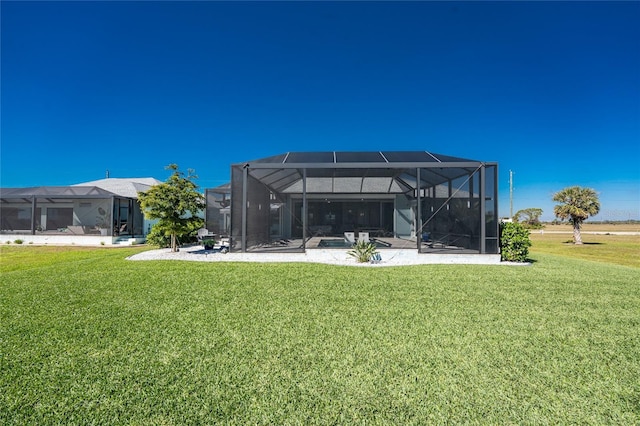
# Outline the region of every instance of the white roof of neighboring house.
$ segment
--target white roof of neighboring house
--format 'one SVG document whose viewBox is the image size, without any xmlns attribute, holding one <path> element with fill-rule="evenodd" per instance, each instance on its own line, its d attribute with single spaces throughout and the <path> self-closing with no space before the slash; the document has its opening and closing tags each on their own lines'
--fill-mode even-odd
<svg viewBox="0 0 640 426">
<path fill-rule="evenodd" d="M 94 186 L 108 191 L 120 196 L 133 198 L 137 198 L 139 192 L 148 190 L 151 186 L 162 183 L 162 182 L 154 178 L 148 177 L 150 178 L 108 178 L 87 182 L 76 184 L 71 186 Z"/>
</svg>

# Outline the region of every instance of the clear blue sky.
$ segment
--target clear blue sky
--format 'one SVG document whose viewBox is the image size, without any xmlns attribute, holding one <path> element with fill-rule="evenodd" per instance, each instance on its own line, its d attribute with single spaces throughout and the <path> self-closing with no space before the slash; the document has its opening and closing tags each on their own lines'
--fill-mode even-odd
<svg viewBox="0 0 640 426">
<path fill-rule="evenodd" d="M 640 219 L 640 2 L 402 2 L 1 2 L 1 186 L 8 187 L 70 184 L 102 178 L 109 169 L 111 177 L 167 177 L 166 164 L 195 169 L 202 189 L 228 182 L 230 164 L 290 151 L 422 150 L 485 161 L 498 161 L 500 168 L 500 215 L 509 214 L 509 169 L 514 171 L 514 211 L 535 206 L 544 210 L 543 219 L 553 219 L 551 194 L 571 184 L 591 187 L 599 192 L 603 210 L 595 219 Z"/>
</svg>

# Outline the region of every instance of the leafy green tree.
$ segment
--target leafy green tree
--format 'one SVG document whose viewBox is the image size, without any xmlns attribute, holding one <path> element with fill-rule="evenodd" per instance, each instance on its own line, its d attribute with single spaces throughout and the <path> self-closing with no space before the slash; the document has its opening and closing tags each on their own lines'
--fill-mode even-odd
<svg viewBox="0 0 640 426">
<path fill-rule="evenodd" d="M 540 228 L 541 224 L 539 219 L 543 212 L 543 210 L 539 208 L 529 208 L 523 209 L 515 213 L 514 218 L 515 222 L 518 222 L 523 224 L 530 228 Z"/>
<path fill-rule="evenodd" d="M 554 213 L 556 217 L 562 220 L 568 220 L 573 226 L 573 236 L 574 244 L 582 244 L 581 231 L 582 223 L 588 218 L 597 214 L 600 209 L 600 204 L 598 196 L 595 190 L 588 188 L 584 188 L 577 186 L 568 187 L 554 194 L 553 201 L 562 203 L 554 206 Z"/>
<path fill-rule="evenodd" d="M 198 177 L 193 174 L 193 169 L 188 169 L 187 175 L 179 171 L 177 164 L 171 164 L 165 168 L 173 171 L 170 177 L 165 182 L 153 186 L 147 191 L 138 193 L 140 204 L 145 216 L 150 219 L 159 219 L 153 228 L 155 233 L 170 237 L 171 252 L 178 252 L 177 245 L 178 239 L 191 233 L 203 225 L 203 219 L 195 215 L 205 208 L 205 200 L 203 195 L 198 192 L 198 186 L 192 181 Z"/>
</svg>

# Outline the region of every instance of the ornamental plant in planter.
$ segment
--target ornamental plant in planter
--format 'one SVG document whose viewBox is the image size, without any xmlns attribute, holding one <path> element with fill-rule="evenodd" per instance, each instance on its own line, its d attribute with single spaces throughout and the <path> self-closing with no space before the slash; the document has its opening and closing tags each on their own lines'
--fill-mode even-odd
<svg viewBox="0 0 640 426">
<path fill-rule="evenodd" d="M 202 242 L 203 245 L 205 250 L 211 250 L 214 248 L 215 244 L 215 240 L 213 239 L 206 239 L 202 240 Z"/>
</svg>

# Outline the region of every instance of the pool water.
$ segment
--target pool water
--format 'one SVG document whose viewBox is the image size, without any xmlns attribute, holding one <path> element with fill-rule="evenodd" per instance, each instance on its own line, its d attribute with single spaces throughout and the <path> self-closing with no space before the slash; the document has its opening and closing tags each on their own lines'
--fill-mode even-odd
<svg viewBox="0 0 640 426">
<path fill-rule="evenodd" d="M 351 248 L 352 244 L 348 243 L 346 240 L 342 239 L 321 239 L 318 244 L 318 247 L 331 248 Z"/>
<path fill-rule="evenodd" d="M 318 248 L 352 248 L 353 244 L 349 243 L 344 239 L 321 239 L 318 244 Z M 377 247 L 387 247 L 391 245 L 389 244 L 379 243 L 377 240 L 370 241 Z"/>
</svg>

